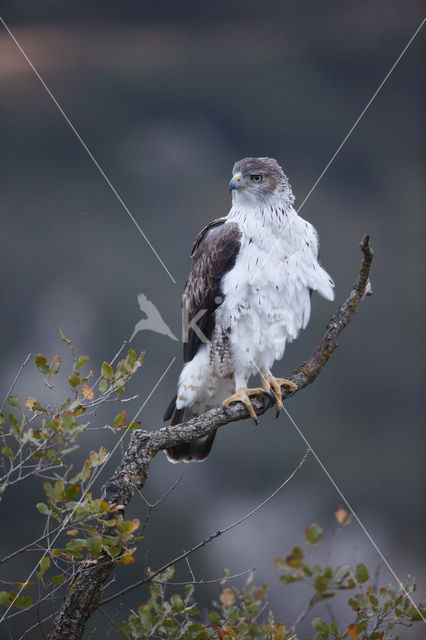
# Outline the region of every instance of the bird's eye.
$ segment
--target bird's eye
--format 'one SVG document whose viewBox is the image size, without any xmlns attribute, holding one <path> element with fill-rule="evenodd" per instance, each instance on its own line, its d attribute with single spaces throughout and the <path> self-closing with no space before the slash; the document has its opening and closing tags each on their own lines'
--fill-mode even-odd
<svg viewBox="0 0 426 640">
<path fill-rule="evenodd" d="M 254 174 L 256 175 L 251 175 L 251 180 L 255 182 L 261 182 L 263 180 L 263 176 L 258 174 Z"/>
</svg>

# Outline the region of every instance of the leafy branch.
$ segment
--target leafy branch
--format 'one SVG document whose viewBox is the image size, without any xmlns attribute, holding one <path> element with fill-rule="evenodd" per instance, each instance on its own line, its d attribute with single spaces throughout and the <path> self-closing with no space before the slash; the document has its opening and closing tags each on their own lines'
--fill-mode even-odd
<svg viewBox="0 0 426 640">
<path fill-rule="evenodd" d="M 240 404 L 232 405 L 226 415 L 219 406 L 179 426 L 168 426 L 149 432 L 139 428 L 138 422 L 128 420 L 125 411 L 120 411 L 109 428 L 115 431 L 134 430 L 131 440 L 119 466 L 103 487 L 100 498 L 94 498 L 89 489 L 110 456 L 104 447 L 90 454 L 77 474 L 66 461 L 66 456 L 78 447 L 78 440 L 88 427 L 87 416 L 94 414 L 100 404 L 114 400 L 122 403 L 125 386 L 142 365 L 144 353 L 139 356 L 132 350 L 113 368 L 113 362 L 103 362 L 99 378 L 93 383 L 93 371 L 82 373 L 88 362 L 88 356 L 77 356 L 71 341 L 60 332 L 61 338 L 71 349 L 72 370 L 67 379 L 71 395 L 58 407 L 54 401 L 45 406 L 33 397 L 26 398 L 22 409 L 17 397 L 9 395 L 7 402 L 12 409 L 8 415 L 0 414 L 0 435 L 3 439 L 1 463 L 4 472 L 0 487 L 0 494 L 14 484 L 32 476 L 43 477 L 46 500 L 36 506 L 46 518 L 46 526 L 42 535 L 0 561 L 4 563 L 30 549 L 39 550 L 42 554 L 35 574 L 46 593 L 39 602 L 68 585 L 62 607 L 54 617 L 51 639 L 76 639 L 82 636 L 87 620 L 97 607 L 144 583 L 158 582 L 178 561 L 185 560 L 198 549 L 252 515 L 291 479 L 304 463 L 308 451 L 291 475 L 258 507 L 235 523 L 213 534 L 187 552 L 183 553 L 154 572 L 149 572 L 137 583 L 100 602 L 103 589 L 117 563 L 130 564 L 134 561 L 133 554 L 153 508 L 167 496 L 148 506 L 147 516 L 141 528 L 139 520 L 125 520 L 125 510 L 131 499 L 144 485 L 151 461 L 158 452 L 171 446 L 207 435 L 219 427 L 249 417 L 246 408 Z M 363 257 L 359 275 L 347 299 L 332 317 L 321 340 L 308 361 L 301 364 L 288 378 L 296 384 L 299 391 L 314 381 L 336 348 L 338 336 L 351 320 L 362 300 L 371 292 L 368 278 L 373 255 L 366 235 L 360 244 Z M 16 583 L 20 591 L 0 592 L 0 604 L 7 607 L 5 620 L 39 604 L 29 596 L 20 594 L 33 583 L 29 578 L 26 583 Z M 39 353 L 34 359 L 46 385 L 51 391 L 62 364 L 61 357 L 55 356 L 51 362 Z M 268 410 L 256 397 L 253 403 L 258 416 Z M 291 393 L 287 388 L 281 391 L 285 400 Z M 11 607 L 19 611 L 6 616 Z"/>
<path fill-rule="evenodd" d="M 152 460 L 158 452 L 174 445 L 208 435 L 219 427 L 248 417 L 248 412 L 243 405 L 236 403 L 225 415 L 221 408 L 215 408 L 181 425 L 164 427 L 156 431 L 149 432 L 139 429 L 135 431 L 121 462 L 114 474 L 103 486 L 103 499 L 109 504 L 120 505 L 123 512 L 132 498 L 143 486 L 148 475 L 150 465 Z M 62 606 L 55 619 L 51 639 L 76 639 L 82 636 L 86 622 L 100 602 L 103 586 L 108 579 L 115 565 L 114 559 L 109 559 L 103 554 L 100 558 L 101 562 L 96 565 L 81 566 L 73 582 L 72 589 L 68 590 Z M 351 320 L 364 297 L 370 293 L 369 274 L 373 253 L 369 244 L 369 237 L 365 235 L 360 246 L 363 256 L 359 275 L 348 297 L 332 317 L 321 340 L 308 361 L 304 363 L 292 374 L 286 377 L 296 384 L 298 392 L 314 381 L 336 348 L 338 336 Z M 260 400 L 254 399 L 253 404 L 258 416 L 268 410 Z M 285 400 L 290 394 L 286 388 L 282 393 Z"/>
<path fill-rule="evenodd" d="M 307 583 L 313 590 L 313 594 L 296 622 L 291 627 L 279 622 L 267 603 L 267 586 L 255 587 L 253 569 L 241 589 L 228 583 L 231 577 L 227 571 L 220 583 L 219 601 L 214 603 L 208 615 L 201 616 L 194 598 L 195 588 L 190 582 L 185 585 L 183 594 L 175 592 L 167 598 L 166 585 L 173 585 L 174 566 L 168 567 L 150 587 L 148 600 L 142 603 L 122 624 L 120 629 L 126 640 L 142 640 L 153 638 L 168 640 L 273 640 L 297 640 L 298 626 L 317 602 L 334 598 L 340 593 L 350 593 L 346 609 L 351 612 L 354 620 L 348 624 L 316 617 L 310 620 L 315 634 L 309 640 L 397 640 L 396 631 L 398 627 L 411 627 L 414 623 L 422 620 L 425 610 L 420 604 L 418 608 L 413 606 L 406 594 L 415 592 L 414 580 L 409 576 L 405 590 L 389 585 L 377 588 L 369 583 L 370 577 L 367 567 L 361 562 L 355 568 L 326 566 L 311 562 L 308 556 L 312 556 L 323 536 L 323 530 L 315 522 L 305 532 L 305 551 L 298 545 L 287 556 L 275 559 L 275 567 L 281 572 L 280 581 L 286 586 L 299 582 Z M 336 512 L 339 532 L 350 523 L 351 517 L 342 508 Z"/>
</svg>

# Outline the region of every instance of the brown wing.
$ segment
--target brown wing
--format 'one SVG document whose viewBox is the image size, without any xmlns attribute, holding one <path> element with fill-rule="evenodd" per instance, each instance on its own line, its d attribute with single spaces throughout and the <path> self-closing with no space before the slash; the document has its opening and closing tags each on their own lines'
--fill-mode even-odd
<svg viewBox="0 0 426 640">
<path fill-rule="evenodd" d="M 241 231 L 236 223 L 225 223 L 226 218 L 220 218 L 207 225 L 196 238 L 191 254 L 193 259 L 191 271 L 186 285 L 183 297 L 183 304 L 186 310 L 186 317 L 189 324 L 202 310 L 206 311 L 197 320 L 196 325 L 208 341 L 211 339 L 215 323 L 215 311 L 222 301 L 223 295 L 220 287 L 222 278 L 234 265 L 240 249 Z M 188 362 L 194 357 L 203 341 L 199 335 L 189 326 L 187 339 L 184 343 L 184 361 Z"/>
</svg>

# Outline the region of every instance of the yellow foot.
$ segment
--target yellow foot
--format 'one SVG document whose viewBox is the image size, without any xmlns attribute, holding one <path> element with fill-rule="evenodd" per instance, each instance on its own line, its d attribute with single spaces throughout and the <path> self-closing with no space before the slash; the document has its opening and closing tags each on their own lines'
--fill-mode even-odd
<svg viewBox="0 0 426 640">
<path fill-rule="evenodd" d="M 278 417 L 282 408 L 283 408 L 281 392 L 281 386 L 287 386 L 291 391 L 295 391 L 297 389 L 297 385 L 290 381 L 285 378 L 277 378 L 272 375 L 261 376 L 261 382 L 262 388 L 269 393 L 273 391 L 275 397 L 276 411 L 276 419 Z"/>
<path fill-rule="evenodd" d="M 236 402 L 241 402 L 247 409 L 251 417 L 257 426 L 258 420 L 250 398 L 250 396 L 260 396 L 263 398 L 270 396 L 269 392 L 263 388 L 239 388 L 236 392 L 225 400 L 223 402 L 222 406 L 225 413 L 230 404 Z"/>
</svg>

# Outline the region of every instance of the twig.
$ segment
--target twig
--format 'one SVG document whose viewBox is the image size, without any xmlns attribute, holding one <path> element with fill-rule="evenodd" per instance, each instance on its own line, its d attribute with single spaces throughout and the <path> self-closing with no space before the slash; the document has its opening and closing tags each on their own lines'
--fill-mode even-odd
<svg viewBox="0 0 426 640">
<path fill-rule="evenodd" d="M 291 480 L 304 464 L 310 451 L 308 448 L 297 466 L 289 476 L 270 495 L 252 510 L 236 521 L 224 528 L 212 534 L 201 542 L 194 546 L 188 551 L 184 552 L 155 571 L 150 573 L 144 578 L 100 602 L 101 606 L 119 597 L 141 585 L 152 581 L 155 577 L 163 572 L 168 568 L 176 564 L 206 545 L 216 538 L 236 527 L 259 511 L 265 505 L 280 491 L 285 487 L 287 483 Z"/>
<path fill-rule="evenodd" d="M 124 639 L 125 640 L 127 640 L 127 638 L 118 626 L 114 621 L 103 609 L 99 608 L 99 613 L 100 613 L 106 617 L 109 622 Z"/>
<path fill-rule="evenodd" d="M 179 582 L 170 582 L 166 581 L 152 580 L 153 583 L 158 584 L 164 585 L 179 586 L 193 584 L 201 585 L 204 584 L 210 584 L 226 581 L 240 577 L 248 574 L 255 571 L 255 568 L 252 568 L 240 573 L 213 579 L 206 579 L 194 580 Z M 100 603 L 102 606 L 103 602 Z"/>
<path fill-rule="evenodd" d="M 41 536 L 37 539 L 20 548 L 20 549 L 6 556 L 0 560 L 0 565 L 3 564 L 34 546 L 38 544 L 60 529 L 62 525 L 58 525 L 56 528 Z"/>
<path fill-rule="evenodd" d="M 290 628 L 295 630 L 298 625 L 303 621 L 308 613 L 312 607 L 316 604 L 318 597 L 316 593 L 314 593 L 307 602 L 304 608 L 295 621 L 291 626 L 292 627 Z"/>
<path fill-rule="evenodd" d="M 138 492 L 143 501 L 147 504 L 147 506 L 152 508 L 152 509 L 156 507 L 164 501 L 178 485 L 181 481 L 183 477 L 183 474 L 181 474 L 168 490 L 155 502 L 151 503 L 143 496 L 142 492 L 138 489 Z"/>
<path fill-rule="evenodd" d="M 373 585 L 375 590 L 377 590 L 378 589 L 379 581 L 381 566 L 382 565 L 378 564 L 374 575 Z"/>
<path fill-rule="evenodd" d="M 45 622 L 46 622 L 51 619 L 54 615 L 53 613 L 47 616 L 30 627 L 25 630 L 19 638 L 18 640 L 23 640 L 24 637 L 34 629 Z"/>
<path fill-rule="evenodd" d="M 7 400 L 12 392 L 16 383 L 29 360 L 31 356 L 31 353 L 29 353 L 21 366 L 12 383 L 4 399 L 0 408 L 0 413 L 2 412 Z"/>
<path fill-rule="evenodd" d="M 54 600 L 54 594 L 59 590 L 64 587 L 67 583 L 73 581 L 71 576 L 65 579 L 61 584 L 62 585 L 55 586 L 55 588 L 37 601 L 33 603 L 25 609 L 20 609 L 8 615 L 4 619 L 4 621 L 8 621 L 12 619 L 25 614 L 32 609 L 39 606 L 43 602 L 50 600 Z"/>
<path fill-rule="evenodd" d="M 196 583 L 197 582 L 195 578 L 195 576 L 191 567 L 188 557 L 186 557 L 185 559 L 192 579 L 192 583 Z"/>
<path fill-rule="evenodd" d="M 147 499 L 143 496 L 142 492 L 138 489 L 138 493 L 142 499 L 148 507 L 147 512 L 145 516 L 144 521 L 141 528 L 140 535 L 144 535 L 143 534 L 146 528 L 153 509 L 164 501 L 177 486 L 182 479 L 183 475 L 182 473 L 179 477 L 163 496 L 154 503 L 150 504 Z"/>
</svg>

